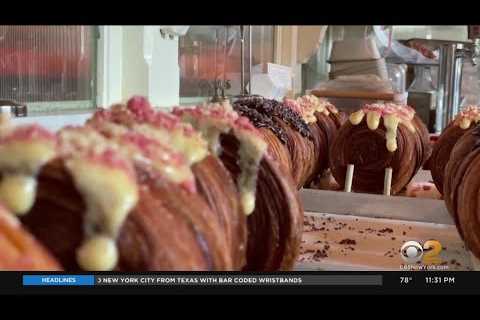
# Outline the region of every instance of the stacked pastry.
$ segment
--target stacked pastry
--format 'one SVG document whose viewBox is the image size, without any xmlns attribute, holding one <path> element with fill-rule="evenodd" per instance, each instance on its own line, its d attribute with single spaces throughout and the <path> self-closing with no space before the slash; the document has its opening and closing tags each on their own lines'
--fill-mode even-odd
<svg viewBox="0 0 480 320">
<path fill-rule="evenodd" d="M 432 154 L 429 163 L 429 168 L 431 171 L 432 177 L 435 184 L 440 193 L 443 193 L 444 177 L 444 171 L 453 148 L 459 139 L 465 134 L 471 131 L 480 120 L 480 107 L 476 106 L 467 106 L 452 120 L 444 130 L 437 141 L 434 145 Z"/>
<path fill-rule="evenodd" d="M 339 113 L 335 107 L 326 101 L 311 95 L 307 95 L 294 100 L 285 98 L 283 102 L 259 97 L 244 97 L 234 102 L 233 107 L 238 113 L 248 118 L 259 130 L 268 145 L 270 154 L 275 158 L 279 160 L 283 167 L 288 168 L 292 175 L 294 181 L 298 188 L 308 185 L 324 171 L 328 168 L 328 151 L 331 143 L 344 119 L 343 113 Z"/>
<path fill-rule="evenodd" d="M 227 106 L 214 105 L 186 110 L 178 109 L 172 114 L 155 111 L 144 98 L 134 97 L 125 105 L 116 105 L 108 110 L 98 111 L 84 126 L 63 128 L 55 135 L 35 125 L 13 127 L 7 122 L 0 124 L 0 198 L 8 209 L 19 216 L 22 223 L 65 270 L 110 270 L 133 271 L 158 270 L 265 270 L 291 269 L 298 253 L 303 221 L 303 212 L 288 174 L 266 151 L 267 146 L 254 126 Z"/>
<path fill-rule="evenodd" d="M 409 182 L 430 156 L 431 150 L 429 142 L 427 129 L 413 109 L 408 106 L 404 106 L 393 104 L 371 104 L 364 107 L 350 115 L 349 120 L 341 128 L 330 149 L 330 168 L 335 179 L 343 189 L 345 182 L 347 165 L 354 164 L 354 172 L 351 189 L 357 192 L 376 193 L 383 193 L 386 168 L 392 168 L 391 193 L 395 194 L 401 191 Z"/>
<path fill-rule="evenodd" d="M 478 259 L 480 259 L 480 221 L 479 217 L 480 211 L 480 200 L 479 196 L 480 186 L 480 125 L 476 124 L 474 128 L 468 131 L 460 138 L 452 149 L 450 158 L 445 168 L 443 189 L 445 202 L 456 223 L 457 229 L 465 242 L 466 246 L 474 255 Z"/>
</svg>

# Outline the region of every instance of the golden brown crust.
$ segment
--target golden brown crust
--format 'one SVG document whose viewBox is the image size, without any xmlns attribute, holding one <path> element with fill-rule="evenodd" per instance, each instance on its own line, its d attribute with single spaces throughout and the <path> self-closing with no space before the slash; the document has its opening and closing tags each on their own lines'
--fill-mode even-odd
<svg viewBox="0 0 480 320">
<path fill-rule="evenodd" d="M 310 177 L 314 171 L 316 164 L 315 160 L 316 156 L 315 151 L 315 145 L 313 141 L 303 136 L 297 131 L 281 120 L 277 118 L 277 124 L 286 134 L 286 147 L 291 157 L 291 173 L 294 181 L 298 189 L 302 187 Z"/>
<path fill-rule="evenodd" d="M 465 236 L 474 237 L 477 231 L 472 231 L 473 235 L 468 235 L 470 228 L 477 226 L 477 221 L 474 215 L 478 213 L 478 188 L 475 180 L 478 180 L 478 158 L 480 155 L 480 148 L 478 148 L 478 143 L 479 137 L 475 135 L 475 130 L 479 131 L 477 126 L 477 129 L 471 130 L 463 135 L 457 142 L 452 150 L 451 154 L 444 171 L 444 183 L 443 187 L 445 204 L 455 221 L 460 235 L 465 238 Z M 465 197 L 464 192 L 465 194 L 473 192 L 469 197 Z M 470 189 L 470 191 L 465 192 L 465 189 Z M 476 250 L 479 253 L 480 247 Z M 472 224 L 472 226 L 467 225 Z"/>
<path fill-rule="evenodd" d="M 247 239 L 246 216 L 241 209 L 239 201 L 239 194 L 231 175 L 218 158 L 210 155 L 199 163 L 195 164 L 193 168 L 197 183 L 197 189 L 209 205 L 212 210 L 216 215 L 231 251 L 234 269 L 240 269 L 244 266 L 246 258 L 246 245 Z"/>
<path fill-rule="evenodd" d="M 117 270 L 124 271 L 187 270 L 232 270 L 232 265 L 230 251 L 214 215 L 199 195 L 191 194 L 176 186 L 163 180 L 159 181 L 146 180 L 140 187 L 140 199 L 136 207 L 128 216 L 121 230 L 117 240 L 120 258 Z M 69 175 L 65 170 L 61 161 L 54 161 L 43 168 L 39 176 L 38 194 L 35 205 L 22 221 L 55 256 L 68 271 L 78 270 L 75 253 L 83 238 L 83 216 L 85 209 L 84 202 L 76 190 Z"/>
<path fill-rule="evenodd" d="M 278 162 L 281 167 L 282 165 L 284 172 L 291 172 L 292 168 L 291 157 L 286 145 L 281 142 L 278 138 L 270 129 L 264 128 L 257 128 L 261 134 L 263 139 L 267 142 L 268 146 L 268 153 Z"/>
<path fill-rule="evenodd" d="M 431 172 L 433 180 L 439 192 L 443 194 L 444 174 L 445 168 L 449 159 L 454 146 L 461 137 L 466 133 L 473 128 L 467 130 L 463 129 L 456 125 L 452 125 L 452 123 L 443 131 L 438 140 L 434 145 L 433 149 L 432 154 L 429 161 L 429 168 Z"/>
<path fill-rule="evenodd" d="M 0 270 L 21 271 L 62 271 L 61 266 L 45 247 L 38 242 L 21 224 L 19 220 L 4 209 L 0 207 Z"/>
<path fill-rule="evenodd" d="M 257 185 L 255 211 L 247 218 L 248 228 L 247 263 L 245 270 L 267 271 L 282 270 L 288 270 L 292 268 L 298 256 L 303 227 L 303 210 L 289 173 L 283 171 L 275 160 L 267 156 L 261 161 Z M 232 136 L 222 135 L 221 142 L 223 150 L 221 158 L 227 168 L 236 179 L 240 171 L 237 162 L 238 141 Z"/>
</svg>

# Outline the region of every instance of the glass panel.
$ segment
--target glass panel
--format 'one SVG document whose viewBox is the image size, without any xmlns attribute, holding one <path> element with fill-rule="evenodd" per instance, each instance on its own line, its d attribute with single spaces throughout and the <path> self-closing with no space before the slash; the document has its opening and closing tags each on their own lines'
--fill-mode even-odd
<svg viewBox="0 0 480 320">
<path fill-rule="evenodd" d="M 429 39 L 441 40 L 458 41 L 468 41 L 468 29 L 466 25 L 462 25 L 460 26 L 393 26 L 393 38 L 400 40 L 406 40 L 414 38 Z"/>
<path fill-rule="evenodd" d="M 181 104 L 198 103 L 214 95 L 213 79 L 226 80 L 231 87 L 225 91 L 225 95 L 235 95 L 240 93 L 241 48 L 240 41 L 240 26 L 191 26 L 186 35 L 180 38 L 179 45 L 180 87 Z M 273 61 L 274 43 L 274 26 L 252 26 L 252 65 Z M 245 27 L 245 71 L 248 72 L 248 31 Z M 245 74 L 246 80 L 249 74 Z"/>
<path fill-rule="evenodd" d="M 35 105 L 47 108 L 42 102 L 65 101 L 74 103 L 76 107 L 93 107 L 96 95 L 95 91 L 96 29 L 92 26 L 10 26 L 0 26 L 0 99 L 27 103 L 28 107 Z"/>
</svg>

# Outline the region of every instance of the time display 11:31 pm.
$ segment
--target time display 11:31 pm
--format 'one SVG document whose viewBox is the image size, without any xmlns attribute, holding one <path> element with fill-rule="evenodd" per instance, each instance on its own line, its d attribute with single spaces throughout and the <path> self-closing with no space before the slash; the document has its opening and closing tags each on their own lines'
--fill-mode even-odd
<svg viewBox="0 0 480 320">
<path fill-rule="evenodd" d="M 452 276 L 446 277 L 435 276 L 433 277 L 425 277 L 425 283 L 428 284 L 455 284 L 455 277 L 450 277 Z"/>
</svg>

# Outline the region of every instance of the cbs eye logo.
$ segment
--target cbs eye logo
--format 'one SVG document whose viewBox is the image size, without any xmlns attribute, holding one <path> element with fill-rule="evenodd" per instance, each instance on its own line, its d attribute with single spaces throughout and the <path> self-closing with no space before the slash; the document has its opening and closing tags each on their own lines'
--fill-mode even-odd
<svg viewBox="0 0 480 320">
<path fill-rule="evenodd" d="M 442 250 L 442 247 L 439 241 L 433 240 L 428 240 L 422 245 L 415 241 L 409 241 L 403 244 L 401 248 L 400 254 L 403 260 L 407 263 L 411 264 L 416 263 L 421 261 L 425 264 L 438 264 L 442 261 L 440 260 L 439 255 Z"/>
</svg>

